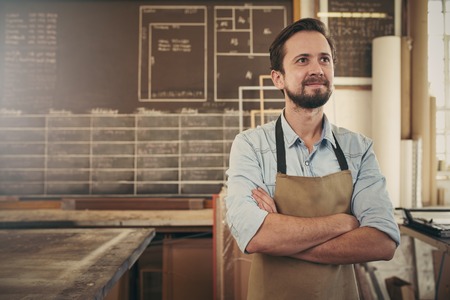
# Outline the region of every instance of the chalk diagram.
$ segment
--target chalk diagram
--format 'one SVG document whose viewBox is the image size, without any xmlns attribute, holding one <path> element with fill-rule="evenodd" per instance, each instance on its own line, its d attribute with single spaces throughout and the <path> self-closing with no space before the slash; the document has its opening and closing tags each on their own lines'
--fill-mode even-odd
<svg viewBox="0 0 450 300">
<path fill-rule="evenodd" d="M 139 71 L 138 93 L 140 102 L 232 102 L 237 103 L 239 99 L 239 86 L 258 86 L 259 76 L 270 74 L 270 67 L 268 50 L 271 42 L 279 31 L 287 25 L 287 8 L 281 5 L 269 6 L 240 5 L 242 6 L 140 6 Z M 247 90 L 243 96 L 247 100 L 259 102 L 259 91 Z M 279 93 L 275 97 L 268 98 L 280 98 Z"/>
</svg>

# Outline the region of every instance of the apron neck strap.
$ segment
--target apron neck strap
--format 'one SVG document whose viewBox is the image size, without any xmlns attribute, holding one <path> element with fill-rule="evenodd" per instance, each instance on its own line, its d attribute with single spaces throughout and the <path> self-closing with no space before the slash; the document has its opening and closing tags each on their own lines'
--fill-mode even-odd
<svg viewBox="0 0 450 300">
<path fill-rule="evenodd" d="M 276 122 L 276 139 L 277 161 L 277 170 L 279 173 L 286 174 L 287 167 L 286 164 L 286 158 L 285 149 L 284 136 L 281 123 L 281 115 Z M 336 156 L 339 164 L 342 171 L 348 170 L 348 165 L 343 152 L 333 132 L 333 137 L 335 141 L 336 147 L 332 146 Z"/>
<path fill-rule="evenodd" d="M 348 170 L 348 165 L 344 154 L 335 136 L 334 132 L 332 132 L 334 140 L 335 140 L 336 147 L 332 146 L 342 171 L 347 170 Z"/>
<path fill-rule="evenodd" d="M 286 174 L 287 167 L 286 166 L 286 157 L 285 153 L 284 136 L 281 123 L 281 115 L 280 115 L 276 122 L 276 141 L 277 161 L 277 170 L 279 173 Z"/>
</svg>

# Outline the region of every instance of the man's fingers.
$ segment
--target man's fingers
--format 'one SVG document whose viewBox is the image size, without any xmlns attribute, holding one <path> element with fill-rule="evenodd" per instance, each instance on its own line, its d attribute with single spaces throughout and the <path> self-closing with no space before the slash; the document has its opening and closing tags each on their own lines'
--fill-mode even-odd
<svg viewBox="0 0 450 300">
<path fill-rule="evenodd" d="M 263 201 L 262 201 L 259 206 L 262 209 L 270 213 L 273 213 L 274 212 L 272 207 Z"/>
<path fill-rule="evenodd" d="M 252 191 L 252 195 L 255 200 L 260 208 L 269 212 L 277 213 L 275 204 L 273 200 L 265 190 L 261 188 L 257 188 L 259 189 L 255 189 Z"/>
</svg>

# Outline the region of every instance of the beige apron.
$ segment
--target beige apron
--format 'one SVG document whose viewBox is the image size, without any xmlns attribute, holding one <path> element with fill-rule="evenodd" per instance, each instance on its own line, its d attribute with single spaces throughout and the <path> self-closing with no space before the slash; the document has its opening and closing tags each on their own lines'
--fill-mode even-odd
<svg viewBox="0 0 450 300">
<path fill-rule="evenodd" d="M 318 264 L 287 257 L 272 256 L 263 254 L 254 254 L 250 273 L 248 293 L 248 299 L 254 300 L 309 299 L 343 299 L 347 300 L 359 299 L 353 265 L 338 265 Z M 279 213 L 303 217 L 311 217 L 324 216 L 337 213 L 350 213 L 350 206 L 352 191 L 352 178 L 342 151 L 336 141 L 337 147 L 334 149 L 342 171 L 322 177 L 313 177 L 291 176 L 286 175 L 286 169 L 284 143 L 284 139 L 281 127 L 281 117 L 277 122 L 277 148 L 278 170 L 274 199 Z"/>
</svg>

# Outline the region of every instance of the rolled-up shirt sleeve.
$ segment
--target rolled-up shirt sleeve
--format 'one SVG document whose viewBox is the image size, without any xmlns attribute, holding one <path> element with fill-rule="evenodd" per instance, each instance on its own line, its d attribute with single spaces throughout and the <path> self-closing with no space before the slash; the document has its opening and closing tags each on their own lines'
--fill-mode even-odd
<svg viewBox="0 0 450 300">
<path fill-rule="evenodd" d="M 226 220 L 232 234 L 236 240 L 241 251 L 245 253 L 246 246 L 258 230 L 268 213 L 258 207 L 256 202 L 252 197 L 252 189 L 265 186 L 260 164 L 256 153 L 254 147 L 245 135 L 240 134 L 235 139 L 231 147 L 229 168 L 227 171 L 227 193 L 225 197 L 226 211 Z"/>
<path fill-rule="evenodd" d="M 357 178 L 354 187 L 352 203 L 352 209 L 353 213 L 357 218 L 362 226 L 373 227 L 387 234 L 399 245 L 400 241 L 400 234 L 398 225 L 394 217 L 392 203 L 386 187 L 386 180 L 380 170 L 373 148 L 373 143 L 369 138 L 362 141 L 366 144 L 365 151 L 361 158 L 361 164 L 358 170 Z"/>
</svg>

